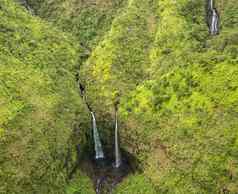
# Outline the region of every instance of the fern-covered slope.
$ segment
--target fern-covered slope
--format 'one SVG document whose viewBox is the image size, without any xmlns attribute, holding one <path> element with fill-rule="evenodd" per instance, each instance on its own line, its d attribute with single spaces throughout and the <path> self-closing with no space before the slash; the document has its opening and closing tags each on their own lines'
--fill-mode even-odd
<svg viewBox="0 0 238 194">
<path fill-rule="evenodd" d="M 120 114 L 122 123 L 121 127 L 122 145 L 139 158 L 144 168 L 144 172 L 158 188 L 158 193 L 218 193 L 225 189 L 234 194 L 238 191 L 237 166 L 237 129 L 238 125 L 237 114 L 238 75 L 237 70 L 237 18 L 238 12 L 234 10 L 236 6 L 234 1 L 217 1 L 216 5 L 220 12 L 221 24 L 220 36 L 210 37 L 206 23 L 205 5 L 204 1 L 130 1 L 127 9 L 113 21 L 112 27 L 105 38 L 93 52 L 82 72 L 89 87 L 88 95 L 95 107 L 100 111 L 108 111 L 112 113 L 114 101 L 120 96 L 121 104 Z M 130 145 L 126 146 L 129 138 Z M 130 146 L 132 141 L 135 146 Z"/>
<path fill-rule="evenodd" d="M 36 15 L 41 17 L 48 21 L 50 21 L 65 31 L 74 34 L 77 38 L 79 43 L 88 49 L 95 46 L 98 42 L 103 36 L 110 28 L 111 23 L 113 19 L 116 15 L 120 8 L 124 6 L 124 0 L 86 0 L 88 1 L 80 0 L 70 0 L 66 1 L 60 0 L 55 1 L 41 0 L 28 0 L 27 2 L 32 9 L 35 10 Z"/>
<path fill-rule="evenodd" d="M 75 36 L 74 42 L 61 33 L 51 30 L 52 26 L 39 24 L 41 20 L 29 19 L 22 26 L 31 21 L 35 24 L 29 26 L 31 33 L 28 37 L 25 32 L 20 33 L 20 37 L 28 38 L 29 45 L 21 44 L 15 44 L 15 39 L 4 44 L 2 58 L 10 64 L 21 63 L 18 73 L 14 73 L 15 69 L 7 69 L 19 78 L 25 72 L 22 83 L 27 89 L 33 82 L 38 93 L 38 87 L 46 87 L 43 91 L 52 91 L 51 102 L 45 95 L 43 103 L 38 95 L 33 96 L 22 94 L 14 100 L 14 104 L 9 103 L 6 113 L 2 114 L 11 116 L 0 117 L 2 121 L 1 134 L 7 131 L 7 127 L 16 124 L 15 119 L 28 118 L 29 114 L 17 114 L 18 110 L 25 110 L 21 98 L 26 98 L 28 103 L 35 103 L 37 113 L 41 110 L 47 110 L 47 122 L 41 121 L 43 127 L 50 128 L 52 132 L 62 133 L 56 126 L 60 125 L 59 120 L 65 124 L 59 129 L 64 131 L 72 122 L 73 112 L 76 108 L 74 104 L 79 104 L 72 81 L 73 77 L 71 74 L 74 64 L 81 64 L 86 61 L 80 69 L 80 79 L 86 86 L 86 96 L 96 113 L 99 126 L 104 142 L 111 140 L 114 103 L 120 99 L 120 124 L 121 146 L 138 159 L 142 173 L 129 176 L 114 192 L 119 193 L 158 193 L 175 194 L 196 193 L 209 194 L 227 193 L 236 194 L 238 190 L 238 121 L 237 117 L 238 105 L 238 37 L 238 7 L 235 0 L 216 0 L 216 7 L 220 14 L 220 22 L 221 30 L 219 36 L 209 36 L 205 10 L 206 4 L 204 0 L 132 0 L 116 2 L 112 0 L 106 1 L 95 0 L 85 1 L 42 1 L 29 1 L 29 5 L 35 10 L 36 14 Z M 47 189 L 56 188 L 59 182 L 51 182 L 49 177 L 55 177 L 53 169 L 45 181 L 50 184 L 43 188 Z M 49 38 L 38 37 L 37 31 L 43 28 L 47 33 Z M 59 142 L 50 145 L 56 150 L 56 145 L 65 147 L 65 135 Z M 84 47 L 83 54 L 76 52 L 77 43 Z M 85 194 L 83 188 L 78 190 L 73 186 L 69 191 Z M 60 113 L 56 115 L 57 111 L 51 112 L 62 101 Z M 23 126 L 26 121 L 35 121 L 35 114 L 30 114 L 30 120 L 24 119 Z M 44 40 L 39 49 L 34 50 L 34 44 L 38 44 Z M 18 180 L 30 180 L 17 177 L 7 181 Z M 7 34 L 3 32 L 0 37 L 5 41 Z M 35 42 L 29 41 L 35 36 L 39 38 Z M 1 87 L 10 88 L 4 81 Z M 4 147 L 11 149 L 9 141 Z M 80 184 L 80 177 L 78 183 L 84 187 L 84 178 Z M 53 124 L 49 125 L 48 120 L 54 120 Z M 57 44 L 52 44 L 52 40 L 57 40 Z M 85 122 L 90 122 L 84 114 Z M 41 112 L 36 117 L 46 114 Z M 18 9 L 17 13 L 24 13 Z M 50 190 L 43 190 L 46 194 Z M 36 85 L 40 83 L 45 86 Z M 50 133 L 47 137 L 52 137 Z"/>
<path fill-rule="evenodd" d="M 72 133 L 73 124 L 75 120 L 75 111 L 80 109 L 82 106 L 74 77 L 74 70 L 77 63 L 78 53 L 79 49 L 73 44 L 73 38 L 59 31 L 54 27 L 39 19 L 34 18 L 25 12 L 22 8 L 11 1 L 7 0 L 0 0 L 0 14 L 1 18 L 0 25 L 0 148 L 0 193 L 13 194 L 26 194 L 39 193 L 43 194 L 54 193 L 65 193 L 62 188 L 65 184 L 66 173 L 63 169 L 64 162 L 69 139 Z"/>
</svg>

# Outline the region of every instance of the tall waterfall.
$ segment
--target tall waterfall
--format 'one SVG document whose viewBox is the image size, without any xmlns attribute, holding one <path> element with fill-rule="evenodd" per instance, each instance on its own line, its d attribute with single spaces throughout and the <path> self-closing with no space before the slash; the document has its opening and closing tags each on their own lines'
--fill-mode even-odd
<svg viewBox="0 0 238 194">
<path fill-rule="evenodd" d="M 104 154 L 100 138 L 97 128 L 95 115 L 94 114 L 93 112 L 90 112 L 92 116 L 93 130 L 94 143 L 95 151 L 95 159 L 102 159 L 104 158 Z"/>
<path fill-rule="evenodd" d="M 214 0 L 208 0 L 208 18 L 209 30 L 211 35 L 215 35 L 219 34 L 219 18 L 218 13 L 214 5 Z"/>
<path fill-rule="evenodd" d="M 212 10 L 214 9 L 213 0 L 210 0 L 209 3 L 209 9 Z"/>
<path fill-rule="evenodd" d="M 120 167 L 122 162 L 121 161 L 121 156 L 119 144 L 119 138 L 118 129 L 118 125 L 117 110 L 115 113 L 115 167 L 118 168 Z"/>
<path fill-rule="evenodd" d="M 212 12 L 211 25 L 210 29 L 210 33 L 213 35 L 215 35 L 219 33 L 218 28 L 218 21 L 219 23 L 218 19 L 218 15 L 215 9 L 213 9 Z"/>
</svg>

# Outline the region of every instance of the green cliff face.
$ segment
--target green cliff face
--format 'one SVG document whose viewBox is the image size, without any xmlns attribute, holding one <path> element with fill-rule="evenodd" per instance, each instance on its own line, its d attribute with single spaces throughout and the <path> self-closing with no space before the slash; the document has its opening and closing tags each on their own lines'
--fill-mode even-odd
<svg viewBox="0 0 238 194">
<path fill-rule="evenodd" d="M 128 176 L 113 193 L 144 194 L 200 194 L 238 193 L 238 34 L 238 5 L 235 0 L 216 0 L 215 5 L 219 13 L 221 30 L 218 36 L 209 36 L 205 10 L 206 4 L 204 0 L 130 0 L 126 1 L 102 0 L 79 1 L 73 0 L 32 1 L 28 2 L 38 16 L 32 16 L 9 0 L 0 0 L 0 88 L 0 143 L 1 147 L 0 166 L 0 193 L 64 193 L 65 178 L 67 174 L 63 168 L 68 146 L 72 150 L 72 140 L 86 145 L 91 143 L 85 141 L 84 132 L 90 124 L 90 118 L 79 96 L 74 74 L 79 71 L 81 81 L 86 87 L 87 98 L 97 115 L 104 142 L 111 139 L 114 104 L 119 98 L 120 102 L 119 110 L 121 146 L 138 159 L 142 173 Z M 70 194 L 92 193 L 92 185 L 81 173 L 66 190 Z M 76 139 L 71 137 L 74 124 L 82 129 Z"/>
<path fill-rule="evenodd" d="M 0 0 L 0 15 L 1 19 L 0 24 L 0 193 L 13 194 L 23 194 L 39 193 L 43 194 L 52 193 L 63 193 L 62 188 L 65 184 L 65 180 L 66 174 L 63 168 L 68 142 L 72 133 L 72 127 L 76 119 L 75 111 L 80 110 L 82 106 L 74 76 L 74 71 L 78 56 L 78 49 L 73 43 L 73 38 L 61 32 L 54 27 L 39 19 L 33 17 L 28 14 L 19 6 L 8 0 Z"/>
<path fill-rule="evenodd" d="M 237 17 L 238 13 L 235 9 L 234 1 L 217 1 L 217 7 L 220 11 L 221 25 L 221 32 L 219 36 L 212 37 L 208 34 L 208 30 L 205 20 L 204 1 L 130 1 L 127 8 L 113 21 L 111 29 L 100 44 L 95 48 L 82 70 L 82 74 L 88 87 L 88 95 L 95 108 L 102 112 L 112 109 L 114 101 L 119 95 L 121 101 L 120 114 L 123 127 L 121 130 L 122 146 L 137 156 L 140 160 L 145 174 L 158 188 L 157 193 L 218 193 L 222 190 L 227 190 L 231 193 L 236 193 L 238 188 L 237 169 L 237 129 L 238 125 L 237 114 L 238 77 L 237 70 L 237 29 L 234 25 L 238 23 Z M 127 146 L 128 138 L 130 142 Z"/>
<path fill-rule="evenodd" d="M 51 1 L 45 0 L 28 0 L 28 4 L 32 7 L 36 14 L 49 21 L 53 22 L 66 32 L 70 32 L 74 34 L 77 38 L 79 43 L 88 49 L 96 45 L 99 40 L 103 37 L 104 33 L 110 29 L 111 22 L 121 7 L 125 4 L 125 0 L 66 0 L 68 1 L 58 0 Z"/>
</svg>

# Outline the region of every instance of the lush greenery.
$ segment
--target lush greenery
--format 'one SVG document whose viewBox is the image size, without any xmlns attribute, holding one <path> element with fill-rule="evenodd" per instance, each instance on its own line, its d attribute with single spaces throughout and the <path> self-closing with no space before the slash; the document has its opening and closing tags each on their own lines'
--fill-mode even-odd
<svg viewBox="0 0 238 194">
<path fill-rule="evenodd" d="M 70 0 L 66 1 L 60 0 L 53 1 L 43 0 L 28 0 L 28 4 L 35 10 L 36 14 L 40 16 L 49 21 L 53 22 L 63 30 L 69 32 L 73 33 L 75 37 L 77 37 L 80 44 L 83 45 L 86 50 L 84 51 L 88 54 L 87 50 L 96 45 L 97 43 L 109 29 L 112 21 L 118 11 L 124 4 L 125 0 L 105 0 L 107 1 L 99 0 L 91 0 L 87 1 L 81 0 Z"/>
<path fill-rule="evenodd" d="M 81 174 L 77 174 L 76 178 L 75 178 L 69 182 L 71 183 L 67 185 L 66 190 L 66 194 L 95 194 L 94 188 L 92 183 L 90 179 L 85 175 Z"/>
<path fill-rule="evenodd" d="M 80 194 L 93 193 L 92 184 L 84 175 L 80 174 L 64 189 L 67 172 L 63 168 L 68 148 L 72 152 L 75 140 L 85 145 L 84 131 L 89 125 L 89 116 L 79 97 L 74 75 L 79 71 L 81 81 L 86 87 L 87 98 L 96 113 L 105 143 L 111 138 L 111 126 L 114 112 L 113 105 L 120 98 L 120 107 L 119 111 L 120 121 L 121 146 L 137 158 L 143 174 L 129 175 L 113 193 L 144 194 L 201 194 L 238 193 L 238 20 L 238 3 L 234 0 L 216 0 L 216 6 L 220 14 L 221 33 L 217 36 L 209 36 L 207 25 L 204 0 L 127 0 L 122 1 L 108 0 L 70 1 L 58 0 L 29 0 L 29 4 L 40 18 L 31 15 L 10 0 L 0 0 L 0 85 L 1 89 L 0 98 L 0 193 L 69 193 Z M 74 126 L 80 130 L 77 137 L 71 132 Z M 75 160 L 74 152 L 71 162 Z"/>
<path fill-rule="evenodd" d="M 155 194 L 157 193 L 155 189 L 153 184 L 151 184 L 150 180 L 145 177 L 146 176 L 136 174 L 135 175 L 129 176 L 125 181 L 121 183 L 119 187 L 115 189 L 114 193 L 117 194 Z"/>
<path fill-rule="evenodd" d="M 222 28 L 221 34 L 216 37 L 209 36 L 205 20 L 204 1 L 130 1 L 130 2 L 124 12 L 114 20 L 112 27 L 104 39 L 93 52 L 82 72 L 89 89 L 88 94 L 97 109 L 110 110 L 116 96 L 121 96 L 121 105 L 120 112 L 124 127 L 121 132 L 123 139 L 130 139 L 134 146 L 125 144 L 129 141 L 122 142 L 124 146 L 139 158 L 146 174 L 158 188 L 158 193 L 216 193 L 228 191 L 232 193 L 238 193 L 237 161 L 237 130 L 238 126 L 237 113 L 238 77 L 237 70 L 237 28 L 234 26 L 237 22 L 238 11 L 234 11 L 234 1 L 217 1 L 217 7 L 221 10 Z"/>
<path fill-rule="evenodd" d="M 78 58 L 77 53 L 79 49 L 73 45 L 73 39 L 69 36 L 59 31 L 51 25 L 29 15 L 19 6 L 8 0 L 0 0 L 0 14 L 1 18 L 0 25 L 0 148 L 0 193 L 12 194 L 15 193 L 22 193 L 26 194 L 35 193 L 63 193 L 62 188 L 65 184 L 66 173 L 63 169 L 65 156 L 67 152 L 70 137 L 72 133 L 72 127 L 76 119 L 75 112 L 82 106 L 74 76 L 74 71 Z"/>
</svg>

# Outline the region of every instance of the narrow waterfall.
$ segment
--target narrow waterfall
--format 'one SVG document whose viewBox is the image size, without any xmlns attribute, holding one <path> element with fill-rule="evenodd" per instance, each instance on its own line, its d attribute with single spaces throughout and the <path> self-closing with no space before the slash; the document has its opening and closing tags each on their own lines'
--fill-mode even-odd
<svg viewBox="0 0 238 194">
<path fill-rule="evenodd" d="M 92 112 L 90 112 L 92 116 L 93 130 L 94 145 L 95 151 L 95 159 L 102 159 L 104 158 L 104 154 L 100 138 L 97 127 L 96 123 L 96 119 L 94 113 Z"/>
<path fill-rule="evenodd" d="M 214 9 L 213 0 L 210 0 L 209 3 L 209 9 L 212 10 Z"/>
<path fill-rule="evenodd" d="M 217 35 L 219 33 L 218 26 L 218 21 L 219 23 L 218 19 L 218 15 L 216 9 L 213 9 L 212 12 L 211 26 L 210 31 L 211 35 Z"/>
<path fill-rule="evenodd" d="M 118 126 L 118 122 L 117 111 L 116 109 L 115 116 L 115 165 L 114 163 L 115 167 L 115 168 L 119 168 L 120 167 L 122 162 L 121 161 L 121 156 L 119 144 L 119 139 Z"/>
<path fill-rule="evenodd" d="M 217 11 L 215 7 L 214 6 L 214 0 L 208 0 L 208 19 L 209 31 L 211 35 L 215 35 L 219 34 L 219 16 Z"/>
<path fill-rule="evenodd" d="M 79 77 L 80 77 L 78 73 L 76 75 L 76 80 L 78 83 L 78 84 L 80 91 L 80 95 L 82 98 L 91 114 L 92 118 L 93 135 L 94 143 L 95 155 L 95 159 L 102 159 L 104 158 L 104 154 L 103 150 L 102 145 L 99 134 L 97 127 L 95 115 L 87 100 L 85 93 L 85 88 L 81 83 Z"/>
</svg>

